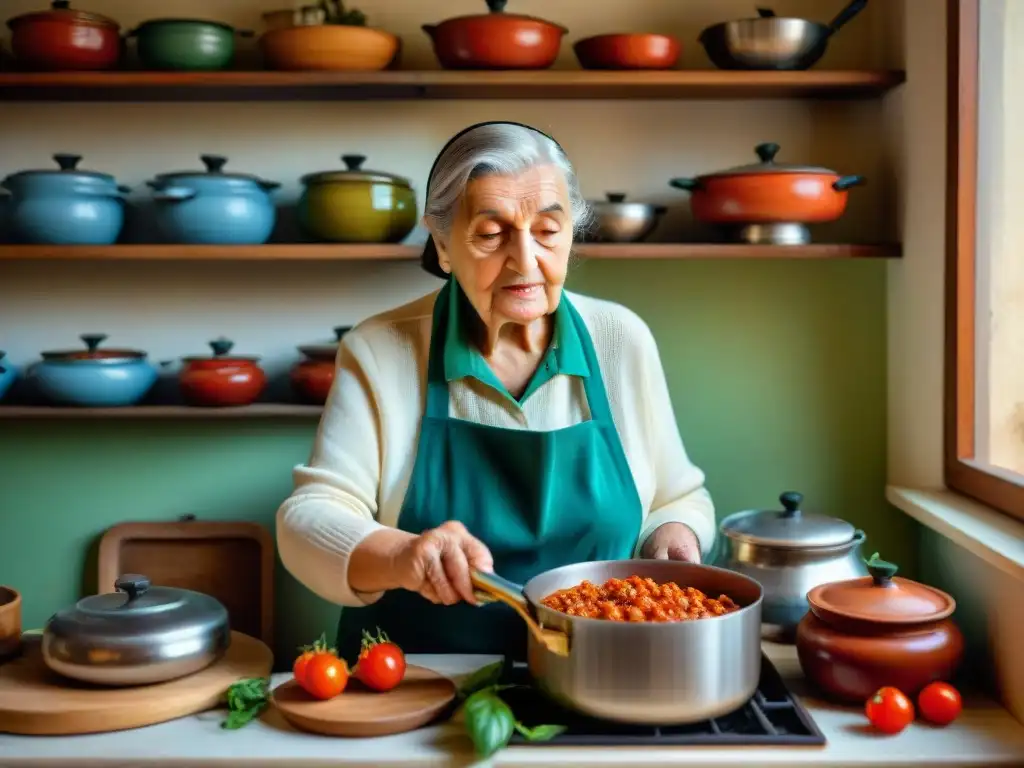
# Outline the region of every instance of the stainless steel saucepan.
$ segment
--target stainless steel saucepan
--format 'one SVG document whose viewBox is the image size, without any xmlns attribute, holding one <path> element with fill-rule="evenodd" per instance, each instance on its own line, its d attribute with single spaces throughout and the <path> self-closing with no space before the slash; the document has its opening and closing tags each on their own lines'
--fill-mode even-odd
<svg viewBox="0 0 1024 768">
<path fill-rule="evenodd" d="M 753 579 L 721 568 L 664 560 L 625 560 L 581 563 L 546 571 L 520 586 L 493 574 L 473 573 L 474 587 L 513 606 L 530 623 L 535 623 L 528 636 L 528 666 L 535 683 L 544 693 L 562 705 L 590 716 L 621 722 L 651 725 L 675 725 L 702 721 L 732 712 L 749 700 L 758 686 L 761 668 L 761 623 L 762 587 Z M 585 580 L 599 585 L 610 578 L 624 579 L 633 575 L 695 588 L 714 598 L 726 593 L 741 609 L 722 616 L 679 622 L 620 622 L 570 616 L 543 606 L 540 601 L 555 591 L 575 586 Z"/>
<path fill-rule="evenodd" d="M 799 18 L 777 17 L 771 9 L 757 8 L 760 17 L 734 20 L 714 25 L 703 30 L 698 39 L 713 64 L 719 69 L 732 70 L 806 70 L 815 64 L 826 52 L 829 40 L 840 28 L 862 11 L 867 4 L 867 0 L 851 0 L 830 23 L 825 24 Z"/>
</svg>

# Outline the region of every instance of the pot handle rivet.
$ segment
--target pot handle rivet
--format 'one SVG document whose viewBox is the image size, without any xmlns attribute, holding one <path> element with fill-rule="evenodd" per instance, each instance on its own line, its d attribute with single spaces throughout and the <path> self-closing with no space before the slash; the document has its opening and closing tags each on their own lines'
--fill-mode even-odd
<svg viewBox="0 0 1024 768">
<path fill-rule="evenodd" d="M 115 581 L 115 589 L 128 595 L 129 602 L 134 601 L 148 591 L 151 585 L 150 581 L 146 576 L 138 574 L 124 574 Z"/>
<path fill-rule="evenodd" d="M 800 514 L 800 506 L 803 500 L 803 495 L 798 492 L 785 492 L 780 495 L 779 500 L 785 510 L 780 514 L 785 518 L 797 518 Z"/>
</svg>

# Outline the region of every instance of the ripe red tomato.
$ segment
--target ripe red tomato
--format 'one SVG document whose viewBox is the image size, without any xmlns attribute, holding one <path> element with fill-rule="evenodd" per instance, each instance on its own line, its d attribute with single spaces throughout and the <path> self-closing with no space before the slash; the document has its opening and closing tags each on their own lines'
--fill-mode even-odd
<svg viewBox="0 0 1024 768">
<path fill-rule="evenodd" d="M 406 669 L 406 662 L 404 654 L 398 646 L 390 641 L 386 635 L 378 629 L 378 635 L 374 638 L 364 630 L 362 647 L 354 673 L 363 684 L 375 691 L 387 691 L 396 687 L 404 677 Z"/>
<path fill-rule="evenodd" d="M 306 668 L 313 657 L 319 654 L 326 653 L 336 655 L 333 649 L 329 648 L 326 643 L 326 635 L 322 634 L 319 639 L 312 644 L 300 648 L 300 654 L 296 659 L 293 665 L 293 677 L 301 684 L 304 677 Z"/>
<path fill-rule="evenodd" d="M 875 728 L 884 733 L 892 734 L 898 733 L 913 721 L 915 715 L 913 705 L 909 698 L 896 688 L 890 687 L 882 687 L 866 702 L 865 711 L 868 719 Z"/>
<path fill-rule="evenodd" d="M 329 652 L 320 652 L 313 655 L 306 664 L 301 678 L 296 678 L 302 688 L 315 698 L 325 700 L 335 697 L 345 689 L 349 678 L 349 671 L 345 662 Z"/>
<path fill-rule="evenodd" d="M 962 700 L 960 694 L 953 686 L 943 682 L 934 682 L 923 688 L 918 697 L 918 707 L 923 718 L 936 725 L 946 725 L 954 721 L 959 715 L 962 710 Z"/>
</svg>

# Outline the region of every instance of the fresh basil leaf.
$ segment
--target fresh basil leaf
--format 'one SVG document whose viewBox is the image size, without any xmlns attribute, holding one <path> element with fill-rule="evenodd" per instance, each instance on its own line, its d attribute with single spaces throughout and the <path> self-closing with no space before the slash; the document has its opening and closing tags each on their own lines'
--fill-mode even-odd
<svg viewBox="0 0 1024 768">
<path fill-rule="evenodd" d="M 458 694 L 460 698 L 466 698 L 479 691 L 494 686 L 502 673 L 504 666 L 504 661 L 499 661 L 488 665 L 476 671 L 467 678 L 460 687 Z"/>
<path fill-rule="evenodd" d="M 469 696 L 463 707 L 466 727 L 477 754 L 486 759 L 507 745 L 514 731 L 516 721 L 513 712 L 505 702 L 489 690 L 481 690 Z"/>
<path fill-rule="evenodd" d="M 536 726 L 531 728 L 523 725 L 517 722 L 514 727 L 521 735 L 529 741 L 534 742 L 548 741 L 566 730 L 566 726 L 546 724 Z"/>
</svg>

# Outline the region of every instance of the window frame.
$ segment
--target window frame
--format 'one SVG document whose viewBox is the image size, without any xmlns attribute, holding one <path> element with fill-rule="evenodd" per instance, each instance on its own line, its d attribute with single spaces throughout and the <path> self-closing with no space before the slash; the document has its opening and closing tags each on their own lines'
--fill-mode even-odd
<svg viewBox="0 0 1024 768">
<path fill-rule="evenodd" d="M 944 431 L 944 479 L 947 487 L 1024 521 L 1024 486 L 973 460 L 976 435 L 975 415 L 976 401 L 975 355 L 977 206 L 979 79 L 979 42 L 980 0 L 947 0 L 947 156 Z"/>
</svg>

